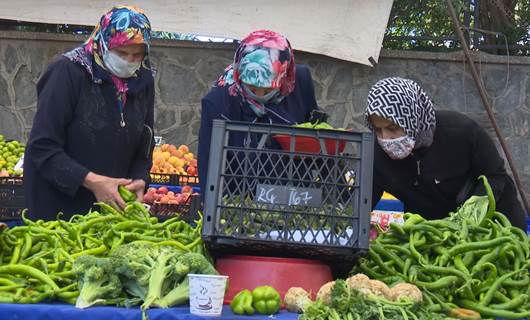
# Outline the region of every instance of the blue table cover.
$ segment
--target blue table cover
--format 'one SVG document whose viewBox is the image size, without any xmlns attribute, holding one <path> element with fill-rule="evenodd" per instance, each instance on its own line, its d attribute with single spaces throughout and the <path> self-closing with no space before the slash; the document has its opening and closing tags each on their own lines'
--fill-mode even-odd
<svg viewBox="0 0 530 320">
<path fill-rule="evenodd" d="M 105 306 L 97 306 L 84 309 L 79 309 L 67 304 L 0 304 L 0 320 L 7 320 L 97 320 L 142 320 L 140 307 L 130 308 L 124 308 Z M 242 316 L 234 315 L 230 310 L 230 306 L 224 306 L 221 317 L 202 317 L 189 314 L 189 306 L 181 306 L 181 307 L 162 309 L 149 309 L 147 313 L 149 320 L 177 320 L 212 319 L 229 319 L 233 320 L 254 319 L 260 319 L 294 320 L 298 318 L 297 314 L 287 312 L 283 310 L 279 313 L 272 316 L 264 315 Z"/>
</svg>

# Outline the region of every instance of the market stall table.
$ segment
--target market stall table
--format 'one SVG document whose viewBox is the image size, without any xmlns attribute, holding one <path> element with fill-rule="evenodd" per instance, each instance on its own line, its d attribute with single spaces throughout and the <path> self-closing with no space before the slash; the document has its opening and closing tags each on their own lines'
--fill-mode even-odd
<svg viewBox="0 0 530 320">
<path fill-rule="evenodd" d="M 92 320 L 96 319 L 113 320 L 139 320 L 142 318 L 140 308 L 122 308 L 106 306 L 97 306 L 84 309 L 80 309 L 76 308 L 72 305 L 62 304 L 43 304 L 0 304 L 0 319 L 5 320 L 20 320 L 24 319 L 41 320 L 64 320 L 68 319 L 83 320 Z M 228 319 L 232 320 L 245 319 L 263 319 L 294 320 L 298 318 L 298 314 L 282 311 L 272 317 L 267 315 L 239 316 L 232 313 L 229 306 L 224 306 L 222 316 L 220 317 L 202 317 L 189 314 L 189 306 L 181 306 L 181 307 L 162 309 L 151 309 L 147 312 L 150 320 L 180 320 L 203 319 L 207 318 L 216 319 Z"/>
</svg>

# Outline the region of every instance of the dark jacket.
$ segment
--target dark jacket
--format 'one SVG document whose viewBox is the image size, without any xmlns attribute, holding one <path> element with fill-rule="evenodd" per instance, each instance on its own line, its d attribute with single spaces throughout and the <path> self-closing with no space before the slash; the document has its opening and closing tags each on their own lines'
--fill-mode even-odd
<svg viewBox="0 0 530 320">
<path fill-rule="evenodd" d="M 476 181 L 478 176 L 485 175 L 493 190 L 497 203 L 497 211 L 506 214 L 513 224 L 521 228 L 526 228 L 526 217 L 518 200 L 514 182 L 505 170 L 504 162 L 492 140 L 478 124 L 463 114 L 450 111 L 436 111 L 436 126 L 433 143 L 429 148 L 415 150 L 413 154 L 402 160 L 391 160 L 376 142 L 375 144 L 373 205 L 375 205 L 384 190 L 392 194 L 405 203 L 405 211 L 419 214 L 431 219 L 445 218 L 449 212 L 454 212 L 460 203 L 479 189 L 472 190 L 471 194 L 464 190 L 466 185 L 470 181 Z"/>
<path fill-rule="evenodd" d="M 258 118 L 249 106 L 243 105 L 242 100 L 240 96 L 230 96 L 228 90 L 228 86 L 212 88 L 208 94 L 202 99 L 201 122 L 199 137 L 198 158 L 200 186 L 203 196 L 205 189 L 210 149 L 210 145 L 213 119 L 221 119 L 234 121 L 257 122 L 291 125 L 308 121 L 312 110 L 317 109 L 317 105 L 312 78 L 309 69 L 304 65 L 296 65 L 296 74 L 295 87 L 293 92 L 282 100 L 278 105 L 266 105 L 267 113 L 264 117 Z M 230 146 L 243 146 L 243 142 L 246 137 L 242 134 L 238 134 L 230 137 Z M 272 148 L 280 149 L 280 146 L 273 140 Z"/>
<path fill-rule="evenodd" d="M 64 57 L 60 57 L 50 65 L 37 84 L 38 100 L 37 109 L 25 154 L 24 177 L 26 204 L 31 218 L 50 220 L 55 219 L 58 212 L 64 212 L 64 218 L 88 212 L 96 200 L 92 192 L 82 186 L 83 180 L 89 171 L 102 175 L 119 178 L 143 179 L 148 181 L 148 173 L 151 165 L 152 133 L 154 106 L 154 82 L 151 75 L 140 74 L 151 77 L 146 86 L 134 94 L 129 91 L 124 109 L 125 128 L 120 126 L 120 115 L 114 87 L 111 81 L 104 81 L 94 78 L 81 66 L 72 62 Z M 142 68 L 140 72 L 151 72 Z"/>
</svg>

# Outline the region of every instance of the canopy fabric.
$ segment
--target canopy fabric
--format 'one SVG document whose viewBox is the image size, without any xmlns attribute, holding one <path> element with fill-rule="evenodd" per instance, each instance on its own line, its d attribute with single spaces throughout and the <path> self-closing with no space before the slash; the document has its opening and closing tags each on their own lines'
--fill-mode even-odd
<svg viewBox="0 0 530 320">
<path fill-rule="evenodd" d="M 181 0 L 177 1 L 157 0 L 147 0 L 139 1 L 131 0 L 122 3 L 136 5 L 143 9 L 152 22 L 152 30 L 240 39 L 254 30 L 264 28 L 280 32 L 288 38 L 295 49 L 371 66 L 370 57 L 377 63 L 393 0 L 273 0 L 256 2 L 245 0 Z M 113 5 L 120 2 L 109 0 L 19 0 L 15 1 L 1 0 L 0 5 L 0 19 L 59 24 L 94 25 L 102 14 Z"/>
</svg>

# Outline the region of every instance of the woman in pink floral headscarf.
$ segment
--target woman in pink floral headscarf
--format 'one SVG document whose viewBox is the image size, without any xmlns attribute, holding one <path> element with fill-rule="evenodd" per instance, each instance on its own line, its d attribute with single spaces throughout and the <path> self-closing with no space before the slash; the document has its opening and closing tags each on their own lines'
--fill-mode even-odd
<svg viewBox="0 0 530 320">
<path fill-rule="evenodd" d="M 225 69 L 224 73 L 216 82 L 211 90 L 202 100 L 201 121 L 199 136 L 199 148 L 198 155 L 201 186 L 204 187 L 206 181 L 212 125 L 212 119 L 221 119 L 237 121 L 260 122 L 291 125 L 308 121 L 313 111 L 318 108 L 315 96 L 313 84 L 310 72 L 307 66 L 295 64 L 293 50 L 287 38 L 276 32 L 268 30 L 258 30 L 251 33 L 241 41 L 235 54 L 233 63 Z M 243 137 L 233 137 L 234 146 L 243 146 Z"/>
<path fill-rule="evenodd" d="M 149 62 L 150 22 L 139 8 L 127 6 L 116 6 L 103 15 L 85 43 L 52 62 L 37 84 L 38 98 L 37 109 L 25 156 L 24 173 L 27 205 L 30 218 L 52 220 L 61 211 L 65 219 L 74 214 L 88 212 L 94 202 L 101 200 L 117 207 L 125 205 L 117 191 L 118 185 L 124 185 L 141 199 L 151 165 L 150 155 L 153 145 L 154 81 Z"/>
</svg>

